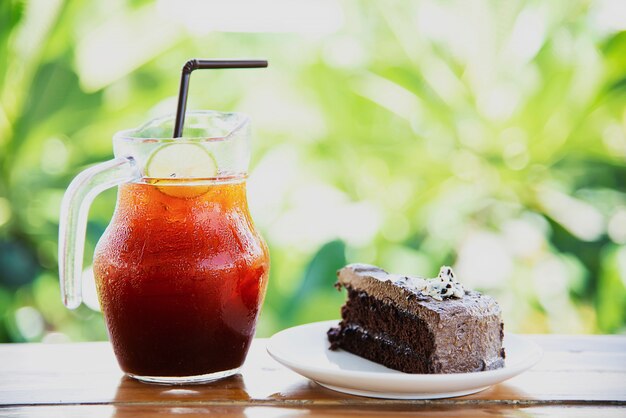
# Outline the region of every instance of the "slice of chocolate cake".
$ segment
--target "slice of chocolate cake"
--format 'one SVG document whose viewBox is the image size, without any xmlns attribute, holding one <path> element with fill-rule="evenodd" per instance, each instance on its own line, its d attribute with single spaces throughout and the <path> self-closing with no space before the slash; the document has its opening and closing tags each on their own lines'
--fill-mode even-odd
<svg viewBox="0 0 626 418">
<path fill-rule="evenodd" d="M 496 369 L 504 366 L 503 329 L 500 307 L 493 298 L 474 291 L 464 290 L 449 267 L 442 267 L 438 278 L 426 279 L 390 274 L 375 266 L 360 264 L 351 264 L 338 271 L 337 288 L 346 287 L 348 294 L 347 302 L 341 309 L 342 319 L 338 327 L 329 329 L 328 336 L 332 350 L 340 348 L 393 369 L 409 373 L 461 373 Z"/>
</svg>

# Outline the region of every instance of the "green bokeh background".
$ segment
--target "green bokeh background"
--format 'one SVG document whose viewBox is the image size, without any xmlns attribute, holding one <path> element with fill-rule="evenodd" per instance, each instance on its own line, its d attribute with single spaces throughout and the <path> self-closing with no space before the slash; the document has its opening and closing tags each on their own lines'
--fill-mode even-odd
<svg viewBox="0 0 626 418">
<path fill-rule="evenodd" d="M 146 1 L 0 1 L 0 342 L 106 340 L 106 330 L 88 288 L 87 305 L 73 312 L 63 308 L 59 295 L 56 251 L 60 200 L 72 177 L 91 164 L 112 158 L 111 135 L 174 110 L 180 67 L 189 57 L 268 57 L 270 69 L 194 73 L 189 108 L 245 111 L 253 118 L 255 138 L 249 190 L 252 213 L 271 250 L 273 271 L 257 335 L 265 337 L 286 326 L 338 317 L 343 296 L 332 287 L 335 271 L 347 262 L 375 263 L 395 272 L 434 276 L 442 263 L 454 265 L 462 282 L 496 296 L 503 308 L 508 330 L 517 332 L 624 333 L 626 317 L 626 23 L 623 3 L 607 1 L 304 1 L 289 9 L 256 6 L 228 15 L 226 2 L 212 2 L 194 14 L 198 2 Z M 115 206 L 115 189 L 98 196 L 91 210 L 87 236 L 86 266 Z"/>
</svg>

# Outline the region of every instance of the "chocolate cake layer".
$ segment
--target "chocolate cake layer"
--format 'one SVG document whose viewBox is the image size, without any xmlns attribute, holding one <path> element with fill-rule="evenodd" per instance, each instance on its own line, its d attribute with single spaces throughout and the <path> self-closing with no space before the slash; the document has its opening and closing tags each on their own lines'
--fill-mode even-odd
<svg viewBox="0 0 626 418">
<path fill-rule="evenodd" d="M 479 371 L 499 368 L 504 366 L 504 352 L 502 348 L 503 326 L 500 316 L 500 308 L 493 298 L 471 291 L 464 291 L 463 297 L 439 300 L 410 285 L 420 279 L 388 274 L 378 267 L 356 264 L 340 269 L 338 286 L 348 289 L 348 300 L 342 308 L 342 320 L 337 328 L 331 329 L 328 334 L 332 349 L 340 348 L 394 369 L 410 373 L 453 373 Z"/>
<path fill-rule="evenodd" d="M 405 371 L 411 373 L 429 373 L 428 357 L 432 350 L 432 338 L 425 322 L 411 314 L 394 308 L 391 304 L 382 302 L 364 292 L 358 292 L 350 289 L 348 299 L 342 310 L 343 320 L 338 328 L 334 328 L 328 334 L 331 344 L 331 348 L 341 348 L 391 368 Z M 370 315 L 372 311 L 376 311 L 377 315 Z M 407 322 L 413 326 L 407 327 Z"/>
</svg>

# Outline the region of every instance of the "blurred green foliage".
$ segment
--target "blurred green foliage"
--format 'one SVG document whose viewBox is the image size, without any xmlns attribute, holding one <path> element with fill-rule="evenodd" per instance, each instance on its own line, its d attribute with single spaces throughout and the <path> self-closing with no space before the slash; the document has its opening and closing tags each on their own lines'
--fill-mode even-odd
<svg viewBox="0 0 626 418">
<path fill-rule="evenodd" d="M 71 179 L 89 164 L 111 158 L 112 133 L 174 110 L 180 66 L 190 57 L 267 57 L 272 65 L 265 71 L 233 71 L 194 75 L 189 108 L 245 111 L 252 116 L 256 131 L 249 193 L 254 217 L 271 247 L 272 274 L 258 333 L 263 337 L 289 325 L 338 317 L 343 296 L 333 288 L 335 270 L 348 262 L 376 263 L 391 271 L 434 276 L 442 263 L 453 264 L 463 282 L 495 295 L 503 307 L 508 329 L 519 332 L 625 332 L 626 312 L 626 23 L 620 2 L 598 1 L 350 1 L 304 2 L 319 11 L 318 22 L 300 22 L 269 8 L 253 16 L 243 10 L 235 18 L 272 23 L 250 33 L 214 30 L 202 16 L 220 15 L 221 2 L 207 2 L 214 10 L 189 10 L 170 1 L 5 1 L 0 2 L 0 341 L 50 341 L 106 339 L 103 321 L 87 285 L 87 305 L 72 313 L 62 306 L 57 281 L 57 234 L 60 200 Z M 115 189 L 97 198 L 90 214 L 86 264 L 114 209 Z M 298 32 L 297 26 L 319 29 Z"/>
</svg>

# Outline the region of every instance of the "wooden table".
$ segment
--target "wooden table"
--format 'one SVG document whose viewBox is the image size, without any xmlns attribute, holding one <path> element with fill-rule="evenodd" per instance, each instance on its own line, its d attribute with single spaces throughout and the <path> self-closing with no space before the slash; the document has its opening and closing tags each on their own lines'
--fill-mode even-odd
<svg viewBox="0 0 626 418">
<path fill-rule="evenodd" d="M 172 415 L 190 417 L 211 414 L 228 417 L 269 418 L 286 416 L 357 417 L 411 416 L 463 416 L 470 417 L 529 416 L 626 417 L 626 336 L 531 336 L 544 350 L 543 360 L 528 372 L 477 394 L 453 399 L 409 401 L 383 400 L 346 395 L 328 390 L 284 368 L 265 353 L 265 339 L 256 339 L 241 375 L 206 385 L 171 387 L 144 384 L 122 376 L 108 343 L 84 343 L 57 345 L 31 344 L 0 344 L 0 417 L 140 417 Z"/>
</svg>

